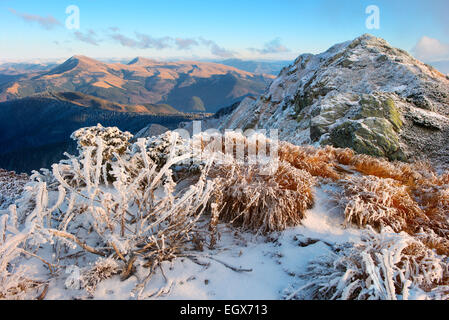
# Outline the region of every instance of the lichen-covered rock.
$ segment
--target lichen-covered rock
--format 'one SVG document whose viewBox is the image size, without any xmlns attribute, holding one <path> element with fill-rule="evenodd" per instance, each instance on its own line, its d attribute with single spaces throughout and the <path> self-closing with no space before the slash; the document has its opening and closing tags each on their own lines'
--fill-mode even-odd
<svg viewBox="0 0 449 320">
<path fill-rule="evenodd" d="M 394 100 L 391 98 L 386 98 L 382 100 L 377 99 L 375 95 L 363 95 L 360 101 L 360 110 L 354 119 L 362 119 L 371 117 L 382 118 L 388 120 L 393 126 L 396 131 L 400 131 L 403 125 L 403 123 L 401 119 L 401 115 L 395 104 Z"/>
<path fill-rule="evenodd" d="M 348 147 L 359 153 L 387 158 L 391 160 L 405 160 L 405 156 L 403 150 L 401 149 L 398 136 L 392 124 L 387 120 L 383 118 L 372 117 L 364 119 L 360 121 L 347 121 L 333 128 L 330 133 L 328 143 L 336 147 L 344 148 Z"/>
</svg>

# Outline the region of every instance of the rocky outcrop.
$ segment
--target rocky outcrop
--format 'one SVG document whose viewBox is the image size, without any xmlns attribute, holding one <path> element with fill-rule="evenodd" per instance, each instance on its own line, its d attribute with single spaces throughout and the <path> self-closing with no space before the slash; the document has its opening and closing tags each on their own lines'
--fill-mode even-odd
<svg viewBox="0 0 449 320">
<path fill-rule="evenodd" d="M 385 40 L 368 35 L 363 35 L 355 40 L 335 45 L 325 52 L 317 55 L 307 54 L 299 56 L 291 66 L 284 68 L 264 94 L 257 101 L 245 99 L 233 113 L 222 118 L 220 129 L 252 128 L 267 129 L 275 128 L 279 130 L 279 138 L 297 144 L 332 145 L 338 147 L 350 147 L 357 152 L 387 158 L 391 160 L 409 160 L 426 157 L 437 162 L 449 162 L 449 78 L 431 67 L 415 59 L 406 52 L 392 47 Z"/>
</svg>

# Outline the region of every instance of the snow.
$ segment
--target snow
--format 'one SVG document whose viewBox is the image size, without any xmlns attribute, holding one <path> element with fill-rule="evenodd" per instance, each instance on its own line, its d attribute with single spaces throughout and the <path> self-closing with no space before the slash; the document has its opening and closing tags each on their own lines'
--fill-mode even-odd
<svg viewBox="0 0 449 320">
<path fill-rule="evenodd" d="M 178 300 L 188 299 L 201 300 L 213 299 L 224 300 L 272 300 L 281 299 L 285 288 L 292 282 L 293 275 L 304 271 L 310 261 L 331 251 L 328 244 L 343 243 L 359 239 L 360 230 L 343 227 L 344 218 L 340 216 L 335 216 L 330 209 L 326 192 L 318 188 L 317 195 L 317 202 L 313 209 L 307 211 L 307 215 L 302 226 L 295 227 L 276 234 L 276 241 L 267 241 L 266 236 L 256 236 L 247 232 L 239 232 L 239 237 L 235 236 L 236 229 L 223 224 L 219 226 L 220 238 L 215 249 L 192 253 L 198 256 L 198 260 L 209 265 L 201 266 L 186 258 L 177 258 L 171 262 L 163 262 L 162 267 L 164 275 L 158 270 L 146 288 L 144 295 L 150 295 L 160 290 L 160 288 L 171 289 L 169 294 L 159 298 Z M 134 299 L 133 289 L 140 282 L 136 275 L 122 282 L 119 276 L 115 276 L 100 283 L 92 298 L 100 300 L 119 300 Z M 52 281 L 45 299 L 72 299 L 78 295 L 83 296 L 83 291 L 64 288 L 70 275 L 64 274 L 61 279 Z M 219 262 L 206 258 L 209 256 L 238 268 L 251 269 L 251 272 L 236 272 L 228 268 Z M 316 243 L 302 247 L 297 243 L 309 239 L 319 240 Z M 141 277 L 146 276 L 143 271 Z"/>
</svg>

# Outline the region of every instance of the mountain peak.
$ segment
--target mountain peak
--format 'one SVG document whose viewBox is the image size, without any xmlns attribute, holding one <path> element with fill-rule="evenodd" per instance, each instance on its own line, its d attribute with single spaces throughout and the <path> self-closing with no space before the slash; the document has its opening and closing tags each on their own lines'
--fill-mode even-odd
<svg viewBox="0 0 449 320">
<path fill-rule="evenodd" d="M 101 68 L 104 64 L 101 62 L 83 55 L 74 55 L 61 64 L 56 66 L 47 73 L 45 74 L 48 75 L 62 74 L 72 70 L 81 68 L 84 69 L 92 70 Z"/>
<path fill-rule="evenodd" d="M 149 65 L 153 64 L 158 61 L 151 59 L 150 59 L 142 57 L 136 57 L 127 64 L 128 65 Z"/>
<path fill-rule="evenodd" d="M 380 41 L 387 42 L 384 39 L 377 37 L 368 33 L 365 33 L 353 40 L 356 41 L 368 41 L 366 42 L 373 41 Z"/>
<path fill-rule="evenodd" d="M 74 55 L 67 60 L 81 60 L 90 59 L 87 56 L 81 55 Z"/>
<path fill-rule="evenodd" d="M 259 100 L 251 102 L 245 99 L 221 127 L 228 129 L 244 128 L 249 126 L 264 129 L 279 128 L 279 138 L 297 144 L 330 144 L 337 147 L 349 147 L 360 153 L 386 157 L 392 160 L 412 159 L 416 154 L 426 154 L 430 160 L 449 161 L 441 154 L 449 154 L 449 95 L 449 79 L 433 68 L 417 60 L 405 51 L 391 46 L 386 40 L 365 34 L 355 39 L 335 45 L 326 51 L 317 55 L 305 54 L 298 57 L 293 64 L 283 69 L 278 77 Z"/>
<path fill-rule="evenodd" d="M 82 62 L 90 64 L 94 63 L 95 64 L 101 63 L 100 62 L 92 58 L 82 55 L 75 55 L 73 56 L 67 60 L 66 61 L 66 62 L 73 61 Z"/>
<path fill-rule="evenodd" d="M 353 49 L 357 47 L 378 47 L 386 49 L 386 48 L 391 49 L 389 48 L 393 49 L 393 47 L 385 40 L 381 38 L 373 36 L 374 35 L 368 34 L 364 34 L 355 39 L 349 44 L 348 48 Z"/>
</svg>

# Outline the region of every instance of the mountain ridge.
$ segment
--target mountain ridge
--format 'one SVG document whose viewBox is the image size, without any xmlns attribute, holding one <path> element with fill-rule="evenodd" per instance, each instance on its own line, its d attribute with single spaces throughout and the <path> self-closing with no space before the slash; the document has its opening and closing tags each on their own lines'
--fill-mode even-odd
<svg viewBox="0 0 449 320">
<path fill-rule="evenodd" d="M 117 63 L 106 63 L 81 55 L 75 55 L 64 62 L 45 71 L 23 74 L 0 82 L 0 102 L 24 97 L 49 90 L 53 92 L 80 92 L 116 103 L 132 105 L 145 104 L 169 104 L 181 111 L 188 112 L 199 111 L 191 108 L 193 100 L 201 100 L 200 104 L 204 105 L 204 111 L 213 112 L 224 106 L 231 104 L 249 95 L 259 95 L 275 76 L 269 75 L 258 75 L 232 67 L 216 63 L 191 61 L 163 62 L 137 57 L 127 64 Z"/>
<path fill-rule="evenodd" d="M 82 107 L 126 113 L 134 113 L 152 115 L 183 115 L 187 116 L 186 114 L 179 111 L 167 104 L 152 104 L 130 105 L 115 103 L 108 100 L 89 95 L 79 92 L 46 92 L 42 93 L 39 93 L 29 97 L 34 97 L 38 98 L 39 97 L 59 100 L 64 101 L 78 105 Z"/>
<path fill-rule="evenodd" d="M 391 46 L 385 40 L 366 34 L 353 40 L 334 45 L 326 51 L 316 55 L 308 54 L 300 55 L 292 65 L 283 69 L 280 74 L 256 101 L 245 99 L 233 113 L 223 118 L 220 129 L 234 129 L 238 128 L 279 129 L 279 139 L 299 144 L 330 145 L 338 147 L 349 147 L 360 153 L 364 153 L 388 158 L 392 160 L 409 160 L 419 157 L 427 157 L 442 163 L 448 163 L 449 145 L 449 78 L 432 67 L 417 60 L 405 51 Z"/>
</svg>

